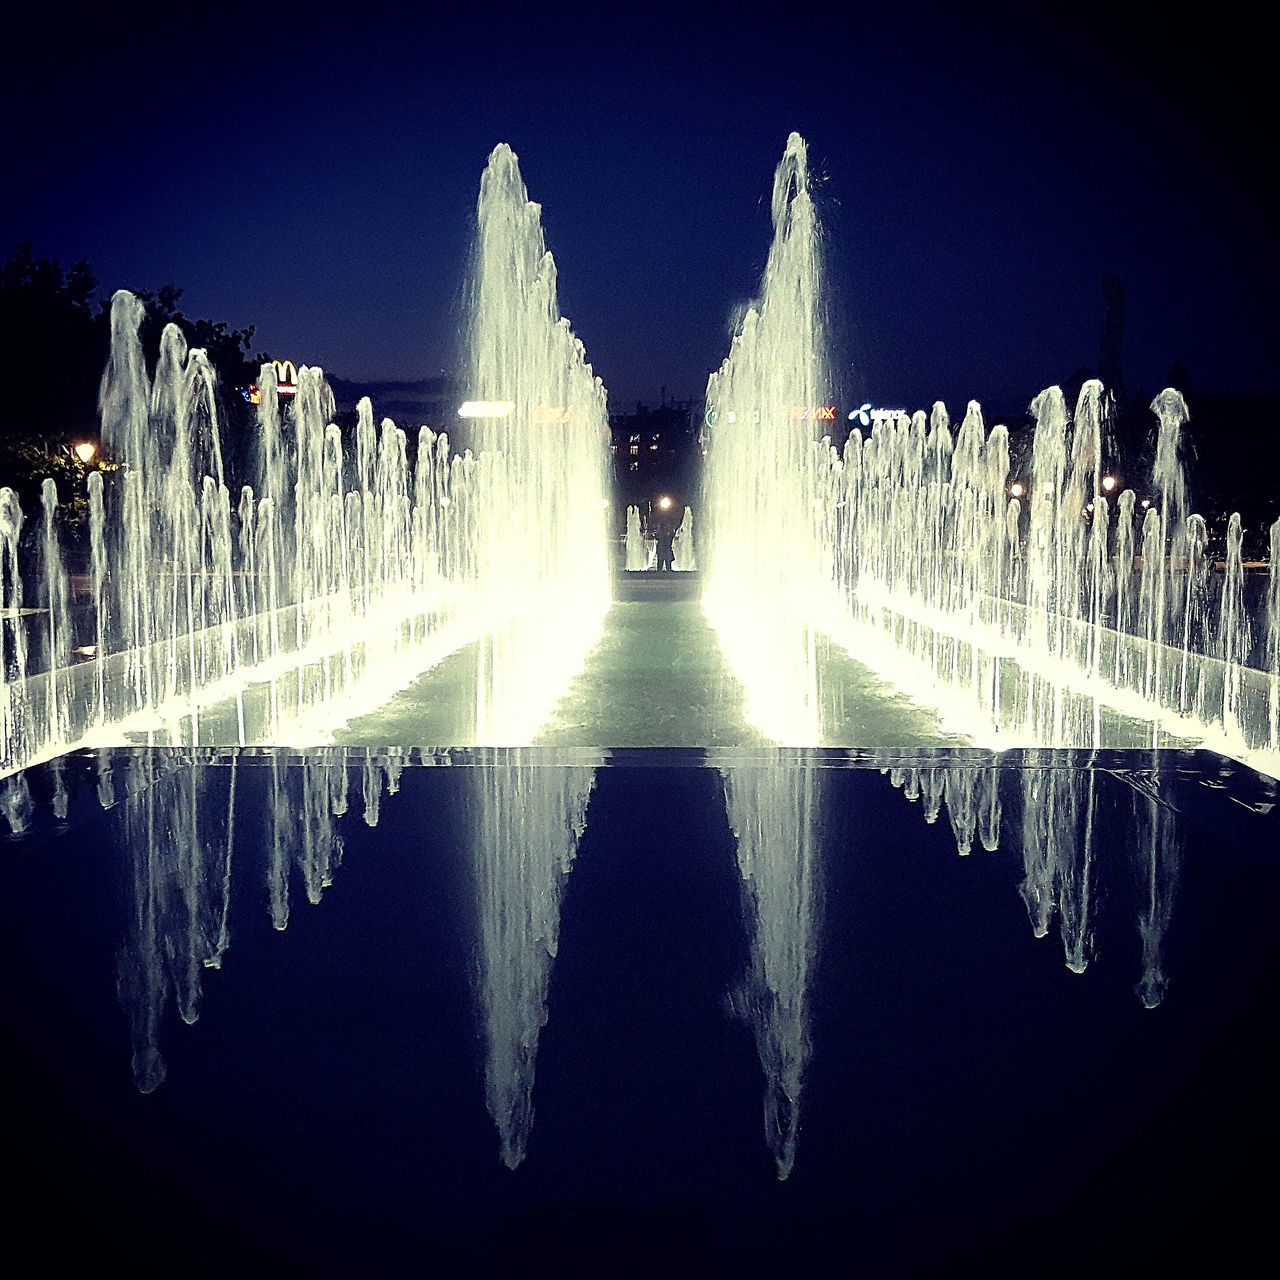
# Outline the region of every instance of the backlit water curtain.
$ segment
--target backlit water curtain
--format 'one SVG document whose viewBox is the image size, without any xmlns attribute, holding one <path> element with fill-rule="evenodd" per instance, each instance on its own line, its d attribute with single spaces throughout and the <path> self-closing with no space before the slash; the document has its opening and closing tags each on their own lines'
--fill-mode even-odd
<svg viewBox="0 0 1280 1280">
<path fill-rule="evenodd" d="M 752 720 L 776 741 L 818 742 L 813 635 L 824 631 L 970 739 L 994 745 L 1105 746 L 1107 718 L 1119 714 L 1148 724 L 1150 746 L 1174 739 L 1206 744 L 1276 774 L 1280 769 L 1280 581 L 1273 571 L 1259 607 L 1248 608 L 1240 516 L 1229 519 L 1224 564 L 1214 565 L 1205 520 L 1190 510 L 1182 452 L 1188 408 L 1177 390 L 1165 390 L 1152 402 L 1159 442 L 1147 500 L 1129 488 L 1115 494 L 1105 451 L 1111 399 L 1099 381 L 1086 382 L 1073 409 L 1056 386 L 1036 396 L 1034 446 L 1028 475 L 1014 477 L 1006 427 L 986 427 L 976 401 L 954 429 L 943 404 L 912 414 L 881 414 L 837 451 L 795 415 L 794 406 L 820 404 L 829 391 L 820 230 L 810 194 L 805 143 L 792 134 L 773 186 L 774 237 L 758 302 L 748 310 L 726 360 L 707 385 L 708 421 L 715 421 L 704 482 L 711 533 L 704 605 L 731 665 L 746 686 Z M 1280 519 L 1270 529 L 1271 564 L 1280 556 Z"/>
<path fill-rule="evenodd" d="M 472 403 L 491 406 L 470 424 L 472 449 L 456 453 L 445 432 L 425 425 L 411 435 L 361 400 L 353 438 L 334 425 L 335 405 L 321 369 L 301 368 L 293 413 L 282 418 L 273 366 L 262 367 L 253 482 L 234 489 L 226 469 L 216 376 L 203 350 L 189 350 L 176 325 L 165 328 L 152 376 L 139 337 L 143 305 L 126 291 L 112 299 L 110 356 L 101 392 L 103 450 L 123 465 L 109 492 L 99 471 L 88 475 L 91 622 L 73 656 L 71 598 L 52 482 L 46 480 L 39 512 L 23 513 L 12 490 L 0 489 L 0 770 L 7 772 L 80 743 L 146 733 L 151 741 L 199 743 L 202 711 L 221 705 L 236 717 L 232 741 L 315 742 L 354 711 L 377 705 L 447 653 L 478 640 L 477 740 L 498 744 L 529 740 L 594 641 L 609 598 L 604 522 L 607 424 L 604 390 L 557 306 L 555 265 L 543 241 L 539 206 L 529 201 L 514 153 L 496 147 L 483 176 L 478 208 L 466 379 Z M 39 522 L 34 559 L 24 524 Z"/>
</svg>

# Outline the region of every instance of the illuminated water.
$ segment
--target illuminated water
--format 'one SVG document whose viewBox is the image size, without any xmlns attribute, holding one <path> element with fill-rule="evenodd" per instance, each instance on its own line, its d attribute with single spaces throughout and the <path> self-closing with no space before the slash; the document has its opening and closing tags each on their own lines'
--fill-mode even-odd
<svg viewBox="0 0 1280 1280">
<path fill-rule="evenodd" d="M 291 412 L 283 419 L 272 365 L 262 368 L 252 480 L 232 493 L 224 466 L 219 387 L 204 351 L 189 351 L 176 325 L 165 328 L 152 374 L 140 338 L 142 303 L 123 290 L 112 299 L 110 360 L 102 384 L 102 446 L 122 466 L 108 492 L 100 470 L 89 475 L 90 611 L 88 662 L 73 652 L 53 482 L 46 482 L 37 563 L 22 564 L 22 516 L 13 492 L 0 489 L 0 531 L 5 569 L 0 576 L 0 774 L 84 742 L 112 743 L 140 736 L 162 742 L 320 742 L 347 717 L 379 704 L 452 652 L 475 643 L 475 734 L 488 743 L 526 742 L 593 644 L 610 597 L 606 541 L 605 392 L 557 305 L 555 266 L 510 147 L 496 147 L 480 182 L 464 382 L 470 391 L 469 447 L 458 453 L 439 426 L 405 431 L 361 400 L 354 435 L 340 431 L 322 369 L 302 368 Z"/>
<path fill-rule="evenodd" d="M 1056 386 L 1036 397 L 1033 457 L 1025 476 L 1011 471 L 1008 430 L 998 423 L 988 431 L 975 401 L 956 430 L 941 402 L 927 414 L 877 413 L 868 435 L 856 426 L 839 451 L 813 422 L 814 407 L 831 401 L 820 232 L 810 189 L 805 143 L 793 133 L 774 180 L 774 235 L 758 301 L 747 311 L 724 363 L 706 388 L 711 435 L 705 482 L 709 539 L 705 607 L 732 667 L 746 688 L 750 718 L 769 738 L 795 744 L 818 742 L 816 636 L 828 635 L 909 696 L 935 707 L 947 726 L 984 745 L 1120 746 L 1109 730 L 1117 716 L 1147 725 L 1147 744 L 1200 741 L 1273 773 L 1280 772 L 1280 681 L 1276 576 L 1270 581 L 1264 637 L 1253 633 L 1245 601 L 1241 519 L 1231 516 L 1221 573 L 1207 559 L 1205 522 L 1190 511 L 1182 441 L 1188 410 L 1180 393 L 1166 389 L 1153 401 L 1157 447 L 1148 500 L 1116 487 L 1109 447 L 1110 398 L 1099 382 L 1084 383 L 1073 413 Z"/>
<path fill-rule="evenodd" d="M 287 417 L 265 368 L 252 484 L 229 483 L 212 369 L 170 328 L 149 373 L 133 297 L 115 297 L 103 445 L 128 465 L 115 484 L 89 480 L 88 661 L 72 663 L 71 585 L 51 487 L 34 513 L 0 488 L 0 941 L 16 1223 L 44 1221 L 54 1186 L 75 1230 L 38 1246 L 61 1260 L 203 1274 L 560 1268 L 789 1274 L 845 1257 L 873 1272 L 1152 1269 L 1209 1249 L 1228 1266 L 1266 1244 L 1266 1164 L 1278 1136 L 1268 1026 L 1277 955 L 1258 905 L 1276 897 L 1276 783 L 1217 754 L 1150 749 L 1207 741 L 1274 774 L 1280 731 L 1280 587 L 1274 574 L 1251 626 L 1238 518 L 1215 567 L 1182 461 L 1186 406 L 1173 390 L 1156 398 L 1151 504 L 1106 486 L 1108 396 L 1088 382 L 1072 407 L 1055 387 L 1039 395 L 1032 470 L 1011 475 L 1008 433 L 971 404 L 955 430 L 946 411 L 880 417 L 835 454 L 808 410 L 831 399 L 820 232 L 803 140 L 792 134 L 773 189 L 774 240 L 760 294 L 707 392 L 713 417 L 704 502 L 680 521 L 673 574 L 644 574 L 654 551 L 632 506 L 612 605 L 604 392 L 557 307 L 555 266 L 510 148 L 495 148 L 481 183 L 467 335 L 465 444 L 377 419 L 367 400 L 344 436 L 321 370 L 305 369 Z"/>
</svg>

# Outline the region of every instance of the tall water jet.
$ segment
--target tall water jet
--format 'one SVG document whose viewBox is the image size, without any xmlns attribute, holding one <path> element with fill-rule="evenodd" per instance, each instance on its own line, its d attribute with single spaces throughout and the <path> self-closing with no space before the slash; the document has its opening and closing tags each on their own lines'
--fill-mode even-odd
<svg viewBox="0 0 1280 1280">
<path fill-rule="evenodd" d="M 47 615 L 45 667 L 47 674 L 45 716 L 45 736 L 49 743 L 62 743 L 67 737 L 68 693 L 61 673 L 69 665 L 71 645 L 70 622 L 70 584 L 63 560 L 58 527 L 58 496 L 55 482 L 47 477 L 42 483 L 41 500 L 43 519 L 43 537 L 41 541 L 42 579 L 41 600 Z"/>
<path fill-rule="evenodd" d="M 481 180 L 468 339 L 468 390 L 479 502 L 502 513 L 480 529 L 474 549 L 482 609 L 491 624 L 481 646 L 477 719 L 479 741 L 494 744 L 528 743 L 596 641 L 610 597 L 610 568 L 605 523 L 607 414 L 604 388 L 586 360 L 585 350 L 558 309 L 556 266 L 544 243 L 540 206 L 529 200 L 515 153 L 502 143 L 492 152 Z"/>
<path fill-rule="evenodd" d="M 826 454 L 813 420 L 830 396 L 818 223 L 811 195 L 805 141 L 793 132 L 775 175 L 772 198 L 773 237 L 758 301 L 747 310 L 722 367 L 707 381 L 707 417 L 714 422 L 704 477 L 706 528 L 704 609 L 728 661 L 746 689 L 748 718 L 771 739 L 809 745 L 819 740 L 815 626 L 830 593 L 830 547 L 826 546 L 815 457 Z M 770 602 L 767 612 L 756 607 L 762 597 Z"/>
<path fill-rule="evenodd" d="M 688 572 L 698 570 L 693 537 L 693 516 L 691 508 L 686 506 L 679 526 L 673 539 L 673 569 Z"/>
<path fill-rule="evenodd" d="M 28 644 L 26 628 L 23 622 L 23 586 L 19 553 L 23 514 L 17 496 L 11 488 L 0 488 L 0 687 L 0 751 L 5 762 L 20 754 L 24 707 L 17 694 L 24 688 L 27 674 Z"/>
<path fill-rule="evenodd" d="M 627 507 L 627 519 L 625 549 L 625 567 L 627 571 L 643 571 L 646 566 L 646 551 L 645 542 L 641 527 L 639 507 L 632 505 Z"/>
<path fill-rule="evenodd" d="M 1221 720 L 1228 731 L 1243 735 L 1243 674 L 1252 646 L 1251 628 L 1244 598 L 1243 532 L 1240 513 L 1232 513 L 1228 523 L 1226 560 L 1224 569 L 1221 604 L 1218 619 L 1218 656 L 1224 665 Z"/>
</svg>

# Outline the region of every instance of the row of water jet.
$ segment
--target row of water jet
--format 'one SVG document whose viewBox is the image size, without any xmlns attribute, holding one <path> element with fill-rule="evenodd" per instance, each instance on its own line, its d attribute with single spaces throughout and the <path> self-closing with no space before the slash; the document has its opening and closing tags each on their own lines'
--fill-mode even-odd
<svg viewBox="0 0 1280 1280">
<path fill-rule="evenodd" d="M 232 494 L 224 467 L 219 391 L 204 352 L 188 350 L 176 325 L 165 328 L 153 379 L 149 374 L 140 335 L 143 307 L 122 291 L 112 301 L 112 348 L 102 393 L 104 451 L 124 464 L 109 492 L 100 471 L 89 475 L 89 621 L 79 637 L 92 660 L 72 665 L 68 597 L 52 481 L 45 484 L 37 561 L 25 571 L 18 558 L 23 516 L 11 491 L 0 492 L 8 569 L 4 583 L 7 618 L 0 767 L 11 769 L 84 739 L 117 740 L 124 731 L 161 731 L 170 742 L 198 742 L 201 708 L 226 697 L 237 702 L 236 740 L 278 737 L 318 708 L 331 720 L 341 703 L 402 652 L 405 660 L 429 638 L 452 648 L 481 623 L 468 603 L 475 580 L 474 460 L 450 454 L 447 438 L 422 427 L 411 467 L 406 433 L 388 419 L 377 428 L 369 401 L 361 401 L 353 443 L 333 424 L 334 403 L 321 369 L 300 369 L 297 398 L 287 423 L 281 418 L 273 365 L 262 367 L 253 481 Z M 247 683 L 270 683 L 265 723 L 245 725 L 243 695 Z M 20 617 L 24 576 L 36 582 L 34 627 Z M 34 663 L 24 641 L 29 632 L 47 642 Z"/>
<path fill-rule="evenodd" d="M 954 433 L 942 403 L 928 415 L 882 415 L 866 436 L 853 430 L 841 453 L 824 446 L 815 454 L 825 493 L 834 579 L 843 603 L 832 630 L 875 664 L 900 670 L 983 739 L 1056 746 L 1159 745 L 1161 731 L 1208 744 L 1273 771 L 1280 760 L 1277 578 L 1272 573 L 1260 627 L 1255 627 L 1246 602 L 1241 520 L 1234 514 L 1227 525 L 1225 563 L 1214 566 L 1204 519 L 1189 511 L 1181 442 L 1188 411 L 1181 395 L 1168 389 L 1153 402 L 1159 444 L 1148 499 L 1131 488 L 1115 493 L 1106 452 L 1110 400 L 1100 382 L 1085 382 L 1072 415 L 1059 388 L 1049 388 L 1032 403 L 1036 424 L 1029 471 L 1017 477 L 1011 469 L 1008 431 L 999 424 L 987 432 L 975 401 Z M 1115 712 L 1148 725 L 1146 744 L 1115 738 Z M 1280 546 L 1280 521 L 1271 537 Z"/>
<path fill-rule="evenodd" d="M 829 590 L 831 547 L 825 543 L 818 510 L 823 476 L 813 464 L 815 447 L 807 413 L 798 418 L 795 406 L 813 406 L 826 400 L 829 386 L 819 228 L 811 195 L 806 142 L 793 132 L 775 176 L 772 195 L 773 240 L 758 301 L 746 311 L 723 365 L 707 382 L 707 417 L 715 423 L 704 477 L 705 519 L 709 535 L 703 555 L 703 607 L 729 663 L 746 690 L 748 718 L 769 737 L 790 744 L 819 742 L 814 601 Z"/>
<path fill-rule="evenodd" d="M 556 305 L 555 270 L 510 149 L 499 147 L 485 172 L 480 198 L 468 378 L 477 395 L 503 403 L 505 416 L 476 422 L 472 450 L 452 452 L 446 433 L 423 426 L 412 437 L 362 399 L 353 436 L 343 435 L 322 369 L 302 368 L 290 412 L 282 414 L 273 365 L 263 366 L 248 484 L 234 485 L 227 471 L 219 386 L 205 351 L 188 349 L 180 329 L 166 326 L 151 375 L 141 339 L 143 304 L 123 290 L 112 301 L 110 356 L 101 392 L 103 452 L 121 464 L 114 485 L 89 475 L 88 624 L 81 623 L 78 647 L 92 660 L 73 664 L 68 592 L 53 483 L 46 481 L 33 558 L 16 494 L 0 488 L 0 771 L 9 771 L 84 740 L 118 741 L 125 732 L 161 732 L 166 742 L 199 742 L 201 709 L 227 699 L 235 703 L 234 741 L 313 741 L 356 710 L 373 706 L 444 654 L 484 635 L 477 730 L 480 741 L 527 742 L 594 635 L 609 596 L 605 537 L 605 393 Z M 246 722 L 245 689 L 264 688 Z"/>
<path fill-rule="evenodd" d="M 1014 474 L 1007 428 L 986 429 L 979 404 L 972 402 L 957 430 L 940 402 L 927 414 L 877 413 L 867 434 L 856 428 L 838 450 L 811 427 L 815 407 L 832 399 L 824 322 L 821 238 L 808 185 L 805 143 L 792 134 L 773 186 L 774 236 L 759 302 L 748 310 L 723 367 L 707 383 L 708 421 L 713 422 L 705 479 L 708 539 L 704 604 L 727 657 L 748 691 L 748 715 L 770 738 L 791 743 L 819 743 L 813 632 L 823 630 L 914 698 L 931 703 L 948 727 L 993 745 L 1157 745 L 1171 735 L 1208 744 L 1274 772 L 1280 769 L 1280 578 L 1272 572 L 1260 619 L 1249 616 L 1241 518 L 1230 517 L 1223 566 L 1211 562 L 1206 523 L 1190 509 L 1183 455 L 1186 403 L 1174 389 L 1155 398 L 1157 452 L 1145 499 L 1135 487 L 1117 493 L 1107 449 L 1111 401 L 1099 382 L 1085 382 L 1073 413 L 1058 387 L 1045 390 L 1031 405 L 1036 422 L 1030 470 Z M 1271 530 L 1273 567 L 1280 549 L 1280 520 Z"/>
<path fill-rule="evenodd" d="M 485 612 L 503 623 L 488 630 L 480 652 L 478 732 L 480 742 L 517 745 L 528 743 L 599 637 L 610 596 L 608 425 L 605 391 L 558 306 L 556 265 L 544 242 L 540 206 L 529 200 L 516 155 L 503 143 L 491 153 L 481 183 L 468 338 L 468 384 L 474 402 L 487 407 L 476 420 L 472 443 L 478 454 L 477 485 L 481 506 L 495 517 L 480 525 L 475 546 L 475 574 Z"/>
</svg>

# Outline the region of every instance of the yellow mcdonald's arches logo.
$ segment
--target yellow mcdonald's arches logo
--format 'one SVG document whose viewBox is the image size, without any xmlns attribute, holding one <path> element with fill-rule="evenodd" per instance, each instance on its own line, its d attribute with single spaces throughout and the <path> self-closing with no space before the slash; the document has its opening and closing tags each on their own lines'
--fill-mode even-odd
<svg viewBox="0 0 1280 1280">
<path fill-rule="evenodd" d="M 293 385 L 297 383 L 297 372 L 294 363 L 290 360 L 274 360 L 273 362 L 276 372 L 278 386 Z"/>
</svg>

